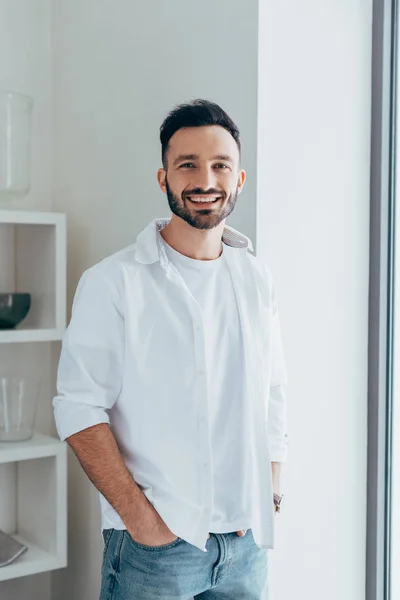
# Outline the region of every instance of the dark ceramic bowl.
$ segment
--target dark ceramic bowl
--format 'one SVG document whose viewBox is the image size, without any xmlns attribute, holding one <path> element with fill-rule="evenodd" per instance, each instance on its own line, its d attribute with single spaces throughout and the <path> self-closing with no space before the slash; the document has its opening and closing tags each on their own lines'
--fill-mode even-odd
<svg viewBox="0 0 400 600">
<path fill-rule="evenodd" d="M 28 293 L 0 293 L 0 329 L 13 329 L 25 318 L 29 311 L 31 304 L 31 295 Z"/>
</svg>

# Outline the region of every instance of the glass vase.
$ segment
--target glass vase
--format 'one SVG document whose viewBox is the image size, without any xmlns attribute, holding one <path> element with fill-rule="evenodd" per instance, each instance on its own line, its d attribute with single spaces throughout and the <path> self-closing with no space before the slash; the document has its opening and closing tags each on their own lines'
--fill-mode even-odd
<svg viewBox="0 0 400 600">
<path fill-rule="evenodd" d="M 29 191 L 30 187 L 31 137 L 31 117 L 33 102 L 31 97 L 17 93 L 5 91 L 0 91 L 0 201 L 6 201 L 26 195 Z"/>
<path fill-rule="evenodd" d="M 34 379 L 25 377 L 4 376 L 0 376 L 0 442 L 7 442 L 27 440 L 31 438 L 33 434 L 40 388 L 40 382 Z"/>
</svg>

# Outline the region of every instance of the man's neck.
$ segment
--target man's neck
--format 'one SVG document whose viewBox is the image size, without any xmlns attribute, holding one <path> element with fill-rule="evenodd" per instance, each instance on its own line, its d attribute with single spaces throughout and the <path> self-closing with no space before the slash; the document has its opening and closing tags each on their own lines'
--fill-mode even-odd
<svg viewBox="0 0 400 600">
<path fill-rule="evenodd" d="M 222 250 L 222 237 L 225 224 L 225 221 L 221 222 L 217 227 L 209 230 L 203 230 L 197 229 L 191 226 L 182 219 L 172 214 L 171 222 L 160 231 L 161 235 L 167 244 L 173 248 L 179 253 L 196 260 L 214 260 L 221 256 Z"/>
</svg>

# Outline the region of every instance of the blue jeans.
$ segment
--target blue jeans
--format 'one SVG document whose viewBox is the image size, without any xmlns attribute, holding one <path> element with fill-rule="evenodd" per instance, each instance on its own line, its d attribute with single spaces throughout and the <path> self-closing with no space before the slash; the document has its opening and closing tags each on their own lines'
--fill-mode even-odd
<svg viewBox="0 0 400 600">
<path fill-rule="evenodd" d="M 239 537 L 236 533 L 212 534 L 206 543 L 207 553 L 179 538 L 170 544 L 156 547 L 145 546 L 135 542 L 126 530 L 109 529 L 102 532 L 105 543 L 102 570 L 101 600 L 191 600 L 267 600 L 268 550 L 259 548 L 255 543 L 250 529 L 244 537 Z"/>
</svg>

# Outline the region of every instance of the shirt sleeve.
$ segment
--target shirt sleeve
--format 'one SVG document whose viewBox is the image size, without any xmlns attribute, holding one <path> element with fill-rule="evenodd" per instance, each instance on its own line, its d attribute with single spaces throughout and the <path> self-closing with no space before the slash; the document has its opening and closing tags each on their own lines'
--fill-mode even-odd
<svg viewBox="0 0 400 600">
<path fill-rule="evenodd" d="M 267 427 L 271 462 L 286 462 L 288 449 L 287 418 L 286 393 L 287 377 L 285 361 L 283 349 L 278 307 L 275 290 L 273 286 L 272 295 L 272 310 L 273 312 L 271 329 L 272 343 L 271 381 L 270 385 Z"/>
<path fill-rule="evenodd" d="M 57 430 L 61 440 L 89 427 L 102 423 L 109 423 L 110 419 L 107 411 L 112 408 L 121 390 L 124 346 L 124 320 L 113 296 L 111 285 L 99 270 L 89 269 L 82 277 L 78 285 L 73 304 L 71 320 L 63 338 L 57 378 L 57 394 L 53 401 L 54 413 Z"/>
</svg>

